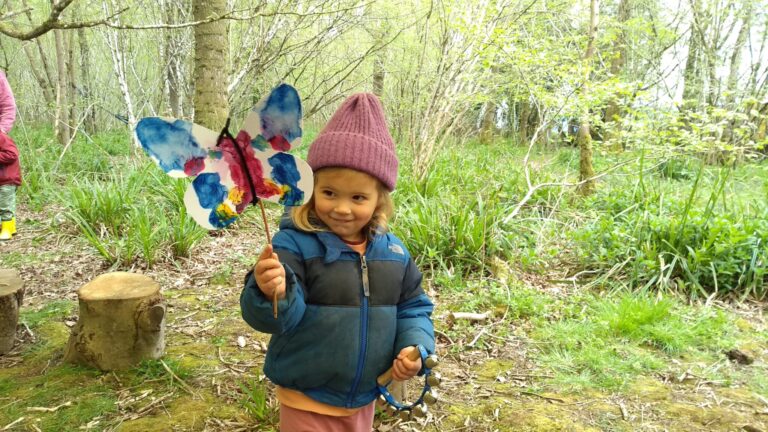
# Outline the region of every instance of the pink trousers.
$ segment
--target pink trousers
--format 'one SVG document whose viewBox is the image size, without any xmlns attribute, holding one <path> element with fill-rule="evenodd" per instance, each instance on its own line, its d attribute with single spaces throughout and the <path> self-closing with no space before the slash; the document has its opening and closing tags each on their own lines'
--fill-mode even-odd
<svg viewBox="0 0 768 432">
<path fill-rule="evenodd" d="M 320 414 L 296 409 L 280 404 L 280 432 L 372 432 L 375 403 L 372 403 L 362 408 L 356 413 L 350 416 L 340 417 Z"/>
</svg>

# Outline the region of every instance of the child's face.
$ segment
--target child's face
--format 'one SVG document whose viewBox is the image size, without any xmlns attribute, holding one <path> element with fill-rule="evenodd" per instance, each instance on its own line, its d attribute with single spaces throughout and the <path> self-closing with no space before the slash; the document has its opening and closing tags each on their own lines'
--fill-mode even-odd
<svg viewBox="0 0 768 432">
<path fill-rule="evenodd" d="M 377 179 L 365 173 L 350 169 L 318 170 L 314 188 L 315 212 L 322 222 L 328 226 L 330 230 L 344 240 L 351 241 L 358 241 L 363 239 L 365 235 L 362 231 L 370 221 L 376 209 L 379 200 L 378 183 Z"/>
</svg>

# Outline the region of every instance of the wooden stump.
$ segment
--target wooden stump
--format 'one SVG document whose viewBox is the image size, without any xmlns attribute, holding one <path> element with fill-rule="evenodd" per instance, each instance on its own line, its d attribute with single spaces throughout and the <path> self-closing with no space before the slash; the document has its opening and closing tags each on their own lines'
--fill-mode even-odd
<svg viewBox="0 0 768 432">
<path fill-rule="evenodd" d="M 7 269 L 0 269 L 0 356 L 10 351 L 14 345 L 19 314 L 19 310 L 22 303 L 24 290 L 23 286 L 23 282 L 19 275 L 15 270 Z"/>
<path fill-rule="evenodd" d="M 157 359 L 162 356 L 164 349 L 165 303 L 158 284 L 147 276 L 124 272 L 102 274 L 78 290 L 79 304 L 79 319 L 71 334 L 64 356 L 64 361 L 95 367 L 104 371 L 129 369 L 145 359 Z"/>
</svg>

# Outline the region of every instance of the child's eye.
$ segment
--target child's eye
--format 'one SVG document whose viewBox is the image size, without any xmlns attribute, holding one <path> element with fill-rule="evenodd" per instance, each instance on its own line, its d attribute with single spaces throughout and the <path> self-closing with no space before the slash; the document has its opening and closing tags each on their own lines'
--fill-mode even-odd
<svg viewBox="0 0 768 432">
<path fill-rule="evenodd" d="M 334 192 L 329 190 L 324 190 L 321 192 L 324 196 L 328 197 L 332 197 L 334 196 Z"/>
<path fill-rule="evenodd" d="M 356 201 L 361 202 L 367 200 L 367 197 L 362 195 L 355 195 L 354 197 L 353 195 L 353 200 Z"/>
</svg>

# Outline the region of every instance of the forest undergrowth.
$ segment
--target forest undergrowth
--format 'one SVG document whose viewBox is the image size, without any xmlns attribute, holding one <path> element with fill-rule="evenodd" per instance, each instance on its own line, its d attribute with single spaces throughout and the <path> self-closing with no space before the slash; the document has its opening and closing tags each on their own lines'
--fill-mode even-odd
<svg viewBox="0 0 768 432">
<path fill-rule="evenodd" d="M 536 190 L 523 206 L 517 206 L 528 191 L 522 160 L 527 149 L 500 142 L 488 147 L 473 143 L 445 150 L 423 183 L 409 178 L 408 154 L 401 154 L 401 174 L 394 197 L 398 212 L 391 224 L 425 271 L 425 287 L 437 304 L 434 317 L 443 378 L 441 399 L 424 422 L 377 417 L 377 430 L 652 431 L 768 430 L 768 328 L 765 317 L 768 247 L 768 165 L 760 161 L 725 167 L 705 165 L 693 157 L 660 149 L 602 154 L 596 160 L 597 171 L 611 170 L 590 198 L 557 183 L 572 182 L 578 175 L 578 155 L 573 148 L 548 148 L 532 155 L 529 166 L 533 184 L 556 184 Z M 187 183 L 165 177 L 120 134 L 75 142 L 65 151 L 51 142 L 50 131 L 29 129 L 15 137 L 21 148 L 26 181 L 20 192 L 19 235 L 0 246 L 0 267 L 18 269 L 27 287 L 15 349 L 0 359 L 0 430 L 100 430 L 121 431 L 184 430 L 276 430 L 276 410 L 270 384 L 260 374 L 268 337 L 252 332 L 240 319 L 238 298 L 242 280 L 265 240 L 260 215 L 251 210 L 230 229 L 212 234 L 201 230 L 185 214 L 182 197 Z M 145 273 L 159 282 L 168 303 L 166 356 L 125 372 L 104 373 L 62 363 L 63 349 L 78 312 L 76 290 L 96 276 L 113 270 Z M 269 208 L 270 221 L 277 222 L 281 209 Z"/>
</svg>

